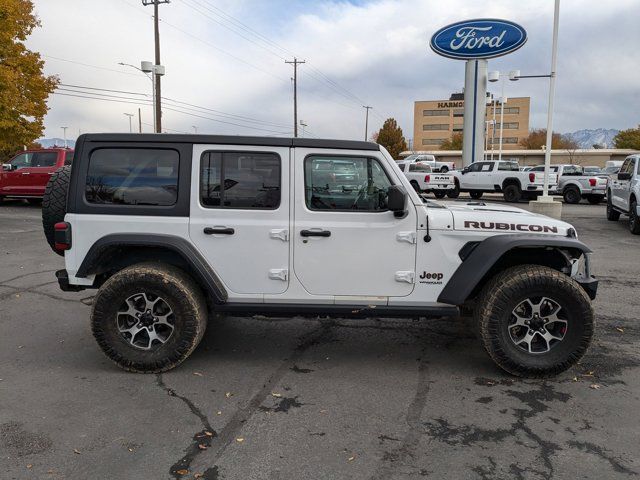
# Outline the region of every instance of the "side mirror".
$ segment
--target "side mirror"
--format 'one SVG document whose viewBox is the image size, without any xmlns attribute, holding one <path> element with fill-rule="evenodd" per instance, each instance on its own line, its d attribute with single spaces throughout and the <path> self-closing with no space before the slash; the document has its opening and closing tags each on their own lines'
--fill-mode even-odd
<svg viewBox="0 0 640 480">
<path fill-rule="evenodd" d="M 461 170 L 461 174 L 465 174 L 469 172 L 469 167 L 466 167 Z"/>
<path fill-rule="evenodd" d="M 407 194 L 406 190 L 403 186 L 397 185 L 393 185 L 388 188 L 387 203 L 388 209 L 393 212 L 395 217 L 404 217 L 406 214 L 406 210 Z"/>
<path fill-rule="evenodd" d="M 627 172 L 623 172 L 625 173 L 618 173 L 617 177 L 619 181 L 620 180 L 630 180 L 631 178 L 631 173 Z"/>
<path fill-rule="evenodd" d="M 14 169 L 12 164 L 3 164 L 2 166 L 2 170 L 5 171 L 12 171 Z"/>
</svg>

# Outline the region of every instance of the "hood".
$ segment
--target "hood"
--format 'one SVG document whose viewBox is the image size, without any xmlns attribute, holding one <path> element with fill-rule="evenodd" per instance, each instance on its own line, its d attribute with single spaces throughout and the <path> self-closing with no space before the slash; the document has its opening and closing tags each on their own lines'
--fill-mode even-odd
<svg viewBox="0 0 640 480">
<path fill-rule="evenodd" d="M 487 204 L 477 201 L 468 202 L 442 202 L 451 212 L 454 219 L 454 229 L 480 232 L 521 233 L 537 233 L 567 236 L 569 229 L 575 230 L 570 224 L 547 216 L 534 213 L 516 207 L 497 204 Z"/>
</svg>

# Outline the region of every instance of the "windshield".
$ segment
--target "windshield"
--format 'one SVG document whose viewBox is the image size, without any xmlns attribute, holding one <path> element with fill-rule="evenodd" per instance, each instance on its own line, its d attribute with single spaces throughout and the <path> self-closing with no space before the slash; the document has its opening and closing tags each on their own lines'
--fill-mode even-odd
<svg viewBox="0 0 640 480">
<path fill-rule="evenodd" d="M 405 161 L 410 162 L 414 161 L 418 156 L 417 154 L 414 154 L 410 155 L 404 159 Z"/>
</svg>

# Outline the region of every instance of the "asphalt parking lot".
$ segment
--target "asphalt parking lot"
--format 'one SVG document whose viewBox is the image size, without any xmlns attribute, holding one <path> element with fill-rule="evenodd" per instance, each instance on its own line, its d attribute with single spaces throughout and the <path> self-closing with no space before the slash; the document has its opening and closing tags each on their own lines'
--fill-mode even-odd
<svg viewBox="0 0 640 480">
<path fill-rule="evenodd" d="M 581 239 L 595 251 L 593 270 L 601 281 L 596 307 L 598 323 L 597 337 L 589 353 L 576 368 L 550 381 L 514 379 L 498 370 L 484 352 L 469 321 L 329 320 L 234 318 L 213 318 L 200 348 L 179 368 L 163 375 L 139 375 L 122 372 L 102 355 L 91 335 L 88 321 L 92 292 L 62 293 L 52 273 L 63 266 L 62 259 L 50 252 L 41 232 L 39 207 L 8 201 L 0 207 L 0 477 L 10 479 L 145 479 L 185 478 L 226 479 L 389 479 L 402 478 L 469 479 L 633 478 L 640 476 L 640 344 L 640 294 L 640 237 L 631 235 L 623 222 L 606 222 L 604 205 L 564 205 L 564 219 L 575 225 Z"/>
</svg>

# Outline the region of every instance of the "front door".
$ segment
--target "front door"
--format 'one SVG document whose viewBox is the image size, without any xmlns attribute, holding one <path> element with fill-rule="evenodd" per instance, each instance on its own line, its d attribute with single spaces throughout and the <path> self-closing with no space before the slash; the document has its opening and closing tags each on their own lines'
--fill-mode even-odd
<svg viewBox="0 0 640 480">
<path fill-rule="evenodd" d="M 231 298 L 233 294 L 248 295 L 259 299 L 261 294 L 278 294 L 287 290 L 289 282 L 289 232 L 290 228 L 289 199 L 289 177 L 290 149 L 286 147 L 266 147 L 207 145 L 193 145 L 191 214 L 189 230 L 192 241 L 207 260 L 229 292 Z"/>
<path fill-rule="evenodd" d="M 2 194 L 7 195 L 15 195 L 17 196 L 29 194 L 29 189 L 32 163 L 34 154 L 29 152 L 18 155 L 9 161 L 10 166 L 11 165 L 12 170 L 2 172 L 3 178 L 2 184 L 3 188 Z"/>
<path fill-rule="evenodd" d="M 617 174 L 613 176 L 612 187 L 612 204 L 624 210 L 628 210 L 629 207 L 628 202 L 629 198 L 628 191 L 629 193 L 630 180 L 619 180 Z M 624 162 L 618 173 L 629 173 L 633 175 L 634 169 L 634 159 L 630 157 L 624 160 Z"/>
<path fill-rule="evenodd" d="M 410 295 L 414 287 L 416 254 L 416 210 L 408 199 L 405 217 L 398 217 L 386 207 L 387 192 L 390 185 L 402 183 L 395 170 L 384 167 L 385 163 L 381 153 L 377 151 L 350 152 L 347 156 L 340 150 L 316 151 L 304 148 L 295 148 L 294 227 L 293 231 L 295 275 L 307 292 L 316 295 L 382 297 Z"/>
</svg>

